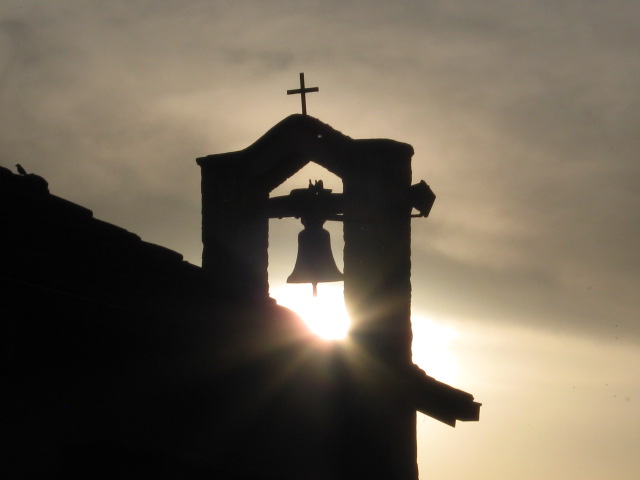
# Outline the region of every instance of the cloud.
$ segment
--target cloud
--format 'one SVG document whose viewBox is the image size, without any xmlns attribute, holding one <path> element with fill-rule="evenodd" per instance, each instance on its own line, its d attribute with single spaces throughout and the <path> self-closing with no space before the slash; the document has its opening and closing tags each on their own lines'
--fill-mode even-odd
<svg viewBox="0 0 640 480">
<path fill-rule="evenodd" d="M 309 112 L 354 138 L 388 137 L 414 145 L 414 178 L 427 180 L 439 196 L 429 221 L 414 225 L 414 265 L 429 265 L 433 275 L 414 274 L 415 292 L 427 285 L 435 307 L 470 315 L 498 316 L 535 324 L 543 316 L 548 326 L 561 319 L 568 327 L 596 332 L 599 318 L 629 318 L 637 308 L 640 226 L 638 220 L 640 167 L 637 161 L 640 102 L 637 15 L 637 2 L 615 0 L 606 4 L 538 1 L 515 4 L 498 0 L 479 3 L 459 0 L 443 3 L 417 1 L 389 2 L 119 1 L 107 2 L 4 2 L 0 8 L 0 92 L 2 124 L 0 149 L 3 165 L 19 163 L 48 178 L 53 192 L 94 209 L 96 215 L 198 259 L 199 241 L 199 172 L 193 161 L 198 156 L 244 148 L 300 105 L 284 91 L 297 85 L 297 72 L 306 71 L 308 81 L 320 87 L 320 94 L 309 99 Z"/>
</svg>

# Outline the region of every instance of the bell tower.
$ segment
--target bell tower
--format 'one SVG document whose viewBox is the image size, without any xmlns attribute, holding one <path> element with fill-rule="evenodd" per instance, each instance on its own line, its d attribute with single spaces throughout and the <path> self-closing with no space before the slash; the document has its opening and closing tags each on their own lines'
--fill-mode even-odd
<svg viewBox="0 0 640 480">
<path fill-rule="evenodd" d="M 314 118 L 304 115 L 291 115 L 275 126 L 251 146 L 241 151 L 207 156 L 196 159 L 202 170 L 203 268 L 210 278 L 213 294 L 229 301 L 267 301 L 269 297 L 267 271 L 269 193 L 311 160 L 343 179 L 341 206 L 344 225 L 344 280 L 345 298 L 352 320 L 350 339 L 352 343 L 352 408 L 359 413 L 349 418 L 343 441 L 347 452 L 351 447 L 344 478 L 416 480 L 416 408 L 403 385 L 404 372 L 412 368 L 411 345 L 410 223 L 414 207 L 425 217 L 435 198 L 424 182 L 411 187 L 412 146 L 386 139 L 354 140 Z"/>
</svg>

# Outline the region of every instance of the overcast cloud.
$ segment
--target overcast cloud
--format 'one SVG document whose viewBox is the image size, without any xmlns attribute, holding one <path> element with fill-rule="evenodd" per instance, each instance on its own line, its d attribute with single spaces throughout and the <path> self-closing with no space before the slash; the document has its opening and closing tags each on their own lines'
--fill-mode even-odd
<svg viewBox="0 0 640 480">
<path fill-rule="evenodd" d="M 414 178 L 428 181 L 439 196 L 430 220 L 414 222 L 414 289 L 416 306 L 460 318 L 504 320 L 605 336 L 613 324 L 621 327 L 627 340 L 639 341 L 640 139 L 640 56 L 639 7 L 637 2 L 531 1 L 368 2 L 142 1 L 8 1 L 0 4 L 0 158 L 4 167 L 18 163 L 48 179 L 52 192 L 93 209 L 95 215 L 183 253 L 191 262 L 199 262 L 199 172 L 193 160 L 199 156 L 244 148 L 284 117 L 299 110 L 297 100 L 283 93 L 296 85 L 298 71 L 306 71 L 308 84 L 318 85 L 321 93 L 309 97 L 309 112 L 354 138 L 389 137 L 415 146 Z"/>
</svg>

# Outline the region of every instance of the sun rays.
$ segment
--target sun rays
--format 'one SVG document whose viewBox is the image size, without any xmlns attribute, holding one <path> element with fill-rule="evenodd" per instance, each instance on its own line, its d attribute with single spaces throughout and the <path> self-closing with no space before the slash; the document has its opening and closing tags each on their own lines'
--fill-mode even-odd
<svg viewBox="0 0 640 480">
<path fill-rule="evenodd" d="M 344 302 L 342 285 L 320 284 L 318 297 L 313 297 L 310 285 L 291 284 L 278 287 L 271 292 L 271 296 L 276 299 L 279 304 L 292 310 L 298 314 L 313 333 L 326 340 L 338 340 L 346 338 L 350 324 L 350 320 Z"/>
<path fill-rule="evenodd" d="M 350 319 L 345 306 L 343 295 L 342 284 L 320 284 L 318 297 L 313 297 L 310 285 L 285 285 L 274 289 L 271 294 L 279 303 L 297 313 L 312 332 L 319 337 L 326 340 L 341 340 L 347 337 L 350 325 Z M 412 315 L 412 321 L 413 341 L 412 350 L 413 361 L 422 368 L 430 375 L 443 382 L 454 382 L 457 375 L 458 366 L 452 348 L 459 333 L 453 328 L 421 315 Z"/>
</svg>

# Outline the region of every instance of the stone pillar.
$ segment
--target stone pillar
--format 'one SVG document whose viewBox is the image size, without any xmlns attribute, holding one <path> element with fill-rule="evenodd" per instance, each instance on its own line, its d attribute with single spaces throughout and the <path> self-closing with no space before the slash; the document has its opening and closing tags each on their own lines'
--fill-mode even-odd
<svg viewBox="0 0 640 480">
<path fill-rule="evenodd" d="M 262 300 L 268 298 L 268 280 L 267 276 L 268 256 L 268 218 L 265 212 L 269 192 L 253 185 L 247 177 L 245 152 L 234 152 L 201 158 L 197 160 L 202 170 L 202 213 L 203 267 L 210 280 L 213 290 L 213 295 L 234 301 L 239 299 L 243 301 Z"/>
<path fill-rule="evenodd" d="M 363 456 L 354 463 L 360 466 L 351 472 L 352 478 L 417 480 L 415 410 L 403 387 L 403 373 L 411 364 L 411 344 L 412 338 L 410 318 L 411 298 L 410 270 L 411 158 L 413 151 L 410 146 L 387 140 L 360 140 L 354 142 L 353 155 L 343 176 L 344 194 L 344 226 L 345 248 L 344 255 L 345 297 L 353 322 L 351 337 L 354 347 L 350 368 L 355 374 L 353 417 L 347 442 L 362 445 L 355 454 Z"/>
<path fill-rule="evenodd" d="M 344 225 L 345 247 L 344 256 L 345 296 L 353 321 L 352 336 L 374 355 L 386 364 L 398 367 L 411 364 L 411 335 L 410 314 L 411 305 L 410 260 L 410 214 L 411 156 L 413 152 L 410 146 L 387 140 L 356 140 L 358 146 L 343 179 L 344 191 Z"/>
</svg>

